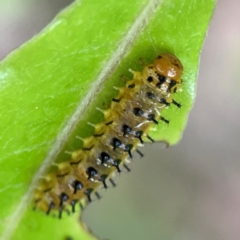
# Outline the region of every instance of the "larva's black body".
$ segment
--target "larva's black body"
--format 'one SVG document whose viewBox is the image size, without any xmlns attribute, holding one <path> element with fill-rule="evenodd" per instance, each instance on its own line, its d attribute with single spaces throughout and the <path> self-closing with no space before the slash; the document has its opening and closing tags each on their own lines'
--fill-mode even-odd
<svg viewBox="0 0 240 240">
<path fill-rule="evenodd" d="M 168 54 L 164 54 L 157 57 L 154 63 L 145 67 L 142 72 L 134 72 L 133 80 L 127 82 L 126 87 L 119 89 L 119 95 L 113 99 L 111 106 L 108 110 L 103 111 L 105 121 L 95 126 L 95 133 L 92 137 L 85 139 L 83 148 L 72 153 L 72 157 L 69 161 L 59 164 L 57 171 L 46 176 L 44 180 L 40 183 L 34 194 L 34 201 L 36 208 L 40 209 L 48 214 L 56 209 L 61 217 L 63 211 L 75 211 L 75 205 L 86 198 L 91 202 L 91 195 L 101 184 L 107 189 L 107 179 L 114 185 L 114 183 L 111 177 L 113 172 L 120 172 L 123 164 L 128 169 L 126 162 L 127 158 L 132 158 L 132 151 L 136 150 L 137 146 L 143 143 L 143 139 L 147 137 L 152 140 L 147 134 L 152 124 L 157 124 L 159 120 L 168 121 L 161 116 L 161 111 L 167 106 L 172 103 L 179 107 L 181 105 L 173 100 L 172 96 L 180 86 L 182 81 L 181 78 L 183 68 L 181 63 L 174 55 Z"/>
</svg>

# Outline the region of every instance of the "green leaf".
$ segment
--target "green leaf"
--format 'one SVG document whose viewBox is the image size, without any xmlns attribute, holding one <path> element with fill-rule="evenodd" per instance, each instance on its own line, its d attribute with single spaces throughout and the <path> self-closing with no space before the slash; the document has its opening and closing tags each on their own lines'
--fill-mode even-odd
<svg viewBox="0 0 240 240">
<path fill-rule="evenodd" d="M 178 110 L 174 106 L 164 110 L 164 117 L 172 120 L 169 126 L 163 124 L 149 134 L 158 140 L 164 140 L 174 145 L 180 138 L 186 123 L 188 114 L 195 97 L 195 84 L 200 54 L 203 42 L 215 4 L 215 0 L 203 0 L 199 1 L 183 0 L 149 0 L 124 0 L 120 1 L 110 0 L 83 0 L 77 1 L 57 16 L 52 23 L 39 34 L 9 55 L 0 65 L 0 77 L 1 151 L 0 164 L 1 168 L 0 191 L 1 195 L 0 202 L 1 209 L 0 216 L 1 221 L 0 232 L 2 239 L 59 239 L 63 240 L 71 236 L 74 240 L 83 239 L 95 239 L 81 228 L 78 214 L 60 220 L 48 217 L 37 211 L 32 211 L 31 200 L 32 193 L 40 177 L 44 174 L 54 161 L 60 162 L 68 160 L 68 155 L 63 152 L 71 151 L 81 148 L 81 142 L 76 139 L 76 135 L 83 137 L 93 134 L 93 128 L 87 124 L 87 120 L 98 124 L 103 118 L 101 112 L 96 111 L 94 107 L 108 108 L 110 99 L 118 93 L 111 87 L 125 85 L 120 76 L 131 78 L 128 68 L 141 71 L 142 67 L 139 62 L 139 57 L 147 63 L 151 63 L 157 54 L 165 52 L 173 53 L 180 58 L 184 66 L 184 76 L 183 91 L 175 96 L 175 100 L 181 102 L 183 106 Z"/>
</svg>

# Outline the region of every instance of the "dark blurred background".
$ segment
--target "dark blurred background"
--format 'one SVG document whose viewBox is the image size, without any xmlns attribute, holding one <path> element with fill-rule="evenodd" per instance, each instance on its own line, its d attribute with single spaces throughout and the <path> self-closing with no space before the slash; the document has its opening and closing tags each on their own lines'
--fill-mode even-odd
<svg viewBox="0 0 240 240">
<path fill-rule="evenodd" d="M 202 52 L 198 84 L 197 98 L 193 109 L 190 115 L 188 124 L 182 140 L 178 145 L 168 149 L 159 149 L 159 144 L 149 145 L 143 149 L 146 157 L 142 159 L 135 158 L 131 165 L 132 173 L 122 173 L 116 180 L 118 184 L 117 189 L 109 189 L 106 194 L 102 190 L 103 199 L 90 205 L 84 213 L 83 219 L 92 230 L 100 237 L 115 240 L 163 240 L 240 240 L 240 234 L 240 93 L 240 0 L 219 0 Z M 9 52 L 30 38 L 48 24 L 59 11 L 72 1 L 69 0 L 0 0 L 0 59 L 4 58 Z"/>
</svg>

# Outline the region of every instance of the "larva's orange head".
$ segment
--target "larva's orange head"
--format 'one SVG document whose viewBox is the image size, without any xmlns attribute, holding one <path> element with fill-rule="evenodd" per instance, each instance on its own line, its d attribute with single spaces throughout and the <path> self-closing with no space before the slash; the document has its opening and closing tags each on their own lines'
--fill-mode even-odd
<svg viewBox="0 0 240 240">
<path fill-rule="evenodd" d="M 175 83 L 180 83 L 182 82 L 181 77 L 183 71 L 183 67 L 182 64 L 178 58 L 171 54 L 167 53 L 165 54 L 159 55 L 154 62 L 153 65 L 155 69 L 158 74 L 167 78 L 169 78 L 175 81 L 177 82 Z"/>
</svg>

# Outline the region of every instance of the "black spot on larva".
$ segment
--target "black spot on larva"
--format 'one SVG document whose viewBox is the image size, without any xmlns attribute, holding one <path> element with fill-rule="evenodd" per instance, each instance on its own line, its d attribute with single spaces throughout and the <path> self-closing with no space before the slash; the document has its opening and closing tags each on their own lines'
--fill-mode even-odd
<svg viewBox="0 0 240 240">
<path fill-rule="evenodd" d="M 108 164 L 112 162 L 111 159 L 110 155 L 106 154 L 108 153 L 102 152 L 101 153 L 99 156 L 100 161 L 101 159 L 101 164 L 105 166 L 106 166 L 110 165 Z"/>
<path fill-rule="evenodd" d="M 90 179 L 97 176 L 98 174 L 97 170 L 95 168 L 91 167 L 89 167 L 86 171 L 86 172 L 88 175 L 88 179 Z"/>
<path fill-rule="evenodd" d="M 101 137 L 105 134 L 103 133 L 99 133 L 101 134 L 94 134 L 93 136 L 97 138 L 97 137 Z"/>
<path fill-rule="evenodd" d="M 135 84 L 130 84 L 132 85 L 128 85 L 128 88 L 133 89 L 135 86 Z"/>
<path fill-rule="evenodd" d="M 148 120 L 152 121 L 156 124 L 158 124 L 158 122 L 155 118 L 155 114 L 149 114 L 148 116 Z"/>
<path fill-rule="evenodd" d="M 133 157 L 131 151 L 133 147 L 133 145 L 131 144 L 127 144 L 125 147 L 125 151 L 128 152 L 130 158 L 132 158 Z"/>
<path fill-rule="evenodd" d="M 162 75 L 158 75 L 158 80 L 160 84 L 162 84 L 166 81 L 166 77 L 165 77 Z"/>
<path fill-rule="evenodd" d="M 63 192 L 64 193 L 61 193 L 60 197 L 59 195 L 60 201 L 60 206 L 62 206 L 64 202 L 68 200 L 68 198 L 69 198 L 67 194 Z"/>
<path fill-rule="evenodd" d="M 163 57 L 160 55 L 159 54 L 157 58 L 160 59 Z"/>
<path fill-rule="evenodd" d="M 112 145 L 114 150 L 118 148 L 122 145 L 122 142 L 117 138 L 113 138 L 111 142 Z"/>
<path fill-rule="evenodd" d="M 123 136 L 127 135 L 127 134 L 131 133 L 132 129 L 132 128 L 127 125 L 123 125 L 122 128 Z"/>
<path fill-rule="evenodd" d="M 149 99 L 154 100 L 155 99 L 155 95 L 153 93 L 149 92 L 147 92 L 146 95 Z"/>
<path fill-rule="evenodd" d="M 112 101 L 115 102 L 119 103 L 121 99 L 118 99 L 112 98 Z"/>
<path fill-rule="evenodd" d="M 174 87 L 176 87 L 174 86 L 178 83 L 176 81 L 172 80 L 171 81 L 169 85 L 169 90 L 170 90 Z"/>
<path fill-rule="evenodd" d="M 75 180 L 72 184 L 72 185 L 74 189 L 74 193 L 75 195 L 77 191 L 83 189 L 84 185 L 83 187 L 83 183 L 79 182 L 81 181 Z"/>
<path fill-rule="evenodd" d="M 158 101 L 162 104 L 166 104 L 164 105 L 169 106 L 171 104 L 169 103 L 163 98 Z"/>
<path fill-rule="evenodd" d="M 88 148 L 81 148 L 85 151 L 91 151 L 92 150 L 94 146 L 92 146 Z"/>
<path fill-rule="evenodd" d="M 112 124 L 114 122 L 112 121 L 108 122 L 104 125 L 108 125 L 107 126 Z"/>
<path fill-rule="evenodd" d="M 136 131 L 135 133 L 135 137 L 139 139 L 142 144 L 144 143 L 142 138 L 143 132 L 144 131 Z"/>
<path fill-rule="evenodd" d="M 153 77 L 151 76 L 150 75 L 147 79 L 147 80 L 150 84 L 153 80 Z"/>
<path fill-rule="evenodd" d="M 133 112 L 135 116 L 142 116 L 144 113 L 141 108 L 133 108 Z"/>
</svg>

